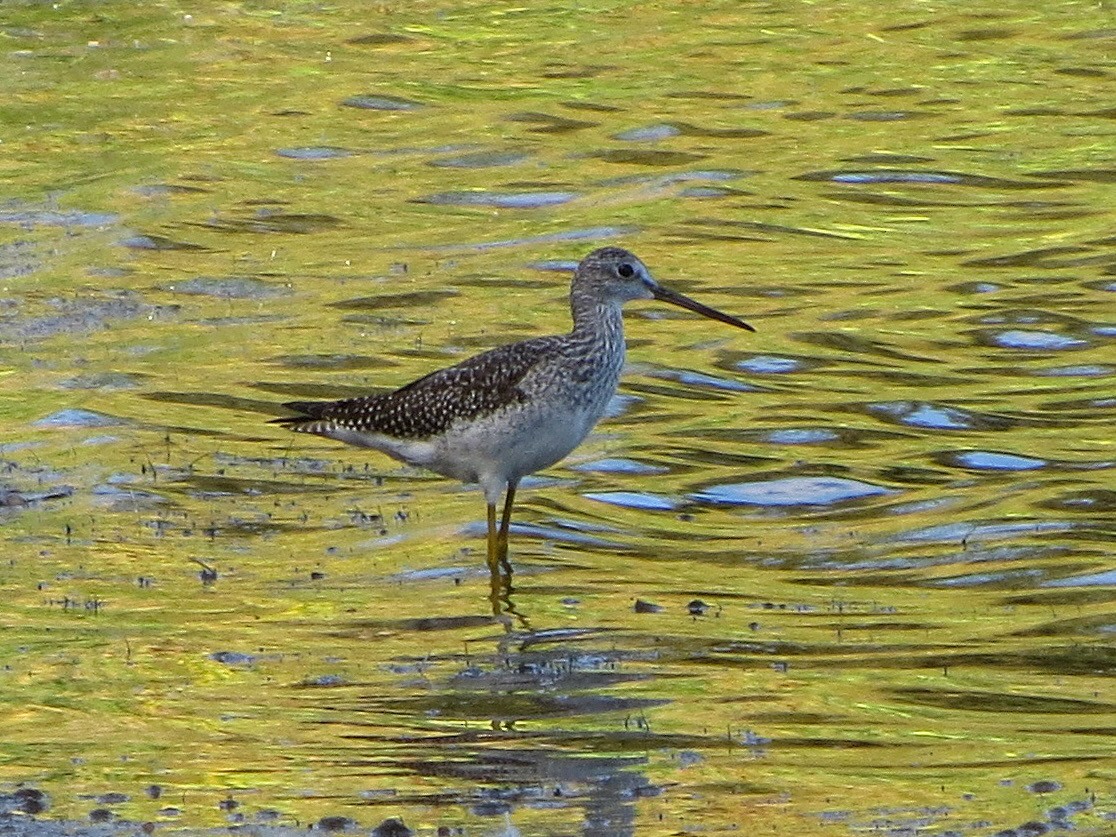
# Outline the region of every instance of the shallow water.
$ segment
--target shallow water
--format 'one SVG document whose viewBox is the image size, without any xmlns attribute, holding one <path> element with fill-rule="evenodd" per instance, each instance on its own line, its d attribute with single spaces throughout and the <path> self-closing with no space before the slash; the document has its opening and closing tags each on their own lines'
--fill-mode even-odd
<svg viewBox="0 0 1116 837">
<path fill-rule="evenodd" d="M 149 821 L 164 829 L 224 826 L 370 828 L 394 816 L 419 833 L 592 834 L 984 834 L 1109 833 L 1116 815 L 1114 600 L 1116 245 L 1113 235 L 1112 8 L 1105 6 L 862 4 L 598 4 L 576 11 L 474 3 L 365 8 L 203 3 L 190 10 L 111 3 L 4 5 L 0 231 L 0 536 L 1 542 L 0 813 L 115 832 Z M 609 417 L 569 460 L 524 483 L 512 532 L 513 589 L 492 618 L 480 494 L 376 455 L 266 425 L 284 399 L 337 397 L 396 386 L 497 343 L 565 329 L 568 270 L 588 250 L 607 243 L 631 247 L 664 282 L 756 325 L 755 336 L 642 302 L 628 310 L 629 368 Z"/>
</svg>

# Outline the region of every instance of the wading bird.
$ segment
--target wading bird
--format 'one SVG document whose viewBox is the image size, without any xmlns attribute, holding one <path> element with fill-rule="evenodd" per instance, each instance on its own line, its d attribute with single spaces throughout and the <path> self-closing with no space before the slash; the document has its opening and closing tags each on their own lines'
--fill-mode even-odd
<svg viewBox="0 0 1116 837">
<path fill-rule="evenodd" d="M 309 433 L 382 452 L 398 460 L 482 487 L 487 505 L 487 559 L 493 574 L 507 558 L 508 534 L 516 488 L 523 477 L 554 464 L 571 452 L 597 423 L 617 389 L 625 357 L 622 306 L 630 300 L 653 299 L 670 303 L 735 327 L 755 331 L 749 324 L 660 285 L 636 256 L 622 248 L 608 247 L 593 251 L 577 264 L 569 296 L 574 328 L 567 334 L 539 337 L 500 346 L 430 374 L 392 392 L 327 402 L 295 401 L 283 405 L 300 415 L 273 420 L 297 432 Z M 505 501 L 497 528 L 496 509 L 502 494 Z"/>
</svg>

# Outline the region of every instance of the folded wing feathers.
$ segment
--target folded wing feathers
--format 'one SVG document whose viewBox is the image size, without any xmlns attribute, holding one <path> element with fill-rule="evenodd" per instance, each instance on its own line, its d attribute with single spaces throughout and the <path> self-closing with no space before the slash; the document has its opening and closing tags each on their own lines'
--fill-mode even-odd
<svg viewBox="0 0 1116 837">
<path fill-rule="evenodd" d="M 398 438 L 428 438 L 442 433 L 459 420 L 477 418 L 495 412 L 505 405 L 521 401 L 525 395 L 518 385 L 533 366 L 552 353 L 551 338 L 544 337 L 499 347 L 471 358 L 457 365 L 436 371 L 393 392 L 329 402 L 305 401 L 286 402 L 284 406 L 301 414 L 272 420 L 294 431 L 328 436 L 333 429 L 344 428 L 361 432 L 379 433 Z"/>
</svg>

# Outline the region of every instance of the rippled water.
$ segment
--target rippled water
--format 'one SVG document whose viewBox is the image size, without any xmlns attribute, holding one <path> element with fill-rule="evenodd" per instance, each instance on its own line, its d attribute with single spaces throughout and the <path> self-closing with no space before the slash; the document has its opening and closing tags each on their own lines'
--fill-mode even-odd
<svg viewBox="0 0 1116 837">
<path fill-rule="evenodd" d="M 1112 14 L 1104 4 L 946 6 L 845 4 L 598 4 L 576 10 L 475 3 L 368 8 L 203 3 L 192 10 L 105 4 L 4 4 L 0 229 L 0 538 L 4 544 L 0 690 L 0 813 L 6 826 L 210 828 L 246 821 L 267 830 L 371 828 L 395 816 L 417 833 L 628 834 L 984 834 L 1109 833 L 1116 817 L 1115 566 L 1116 240 L 1113 236 Z M 376 455 L 266 425 L 284 399 L 339 397 L 397 385 L 501 342 L 565 329 L 568 270 L 588 250 L 607 243 L 633 248 L 664 282 L 754 323 L 755 336 L 642 302 L 628 310 L 629 367 L 609 417 L 569 460 L 524 483 L 512 532 L 513 587 L 492 617 L 480 494 Z"/>
</svg>

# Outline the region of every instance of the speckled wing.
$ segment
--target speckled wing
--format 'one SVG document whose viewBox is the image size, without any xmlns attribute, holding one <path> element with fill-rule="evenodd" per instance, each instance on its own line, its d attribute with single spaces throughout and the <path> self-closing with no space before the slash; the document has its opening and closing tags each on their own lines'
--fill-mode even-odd
<svg viewBox="0 0 1116 837">
<path fill-rule="evenodd" d="M 379 434 L 401 439 L 426 439 L 442 434 L 459 420 L 474 420 L 493 413 L 506 406 L 522 402 L 527 397 L 520 387 L 521 380 L 538 364 L 554 355 L 557 338 L 541 337 L 495 348 L 450 367 L 435 371 L 393 392 L 328 402 L 296 401 L 284 403 L 285 407 L 297 411 L 300 415 L 272 420 L 295 431 L 327 436 L 337 429 Z"/>
</svg>

